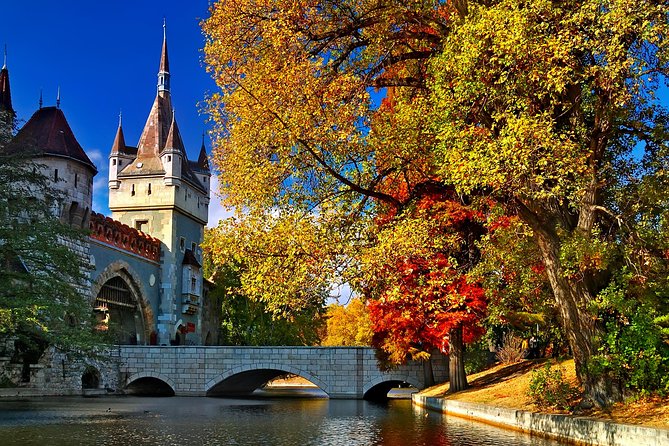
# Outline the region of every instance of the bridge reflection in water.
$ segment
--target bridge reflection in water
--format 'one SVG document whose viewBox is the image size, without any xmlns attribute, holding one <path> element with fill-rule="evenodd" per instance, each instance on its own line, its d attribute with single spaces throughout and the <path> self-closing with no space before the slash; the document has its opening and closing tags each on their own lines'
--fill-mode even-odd
<svg viewBox="0 0 669 446">
<path fill-rule="evenodd" d="M 453 446 L 554 446 L 558 443 L 451 417 L 412 407 L 410 401 L 391 401 L 384 403 L 354 400 L 310 399 L 253 400 L 179 397 L 171 398 L 114 397 L 90 398 L 63 397 L 17 401 L 0 401 L 0 436 L 3 446 L 23 446 L 29 444 L 48 444 L 52 446 L 71 446 L 75 444 L 96 444 L 114 446 L 141 445 L 262 445 L 285 446 L 303 445 L 316 446 L 404 446 L 408 445 Z"/>
<path fill-rule="evenodd" d="M 174 346 L 168 347 L 120 346 L 120 367 L 123 388 L 129 393 L 142 394 L 196 396 L 249 396 L 268 382 L 282 375 L 291 374 L 299 376 L 314 384 L 329 398 L 375 399 L 384 398 L 392 388 L 409 385 L 421 390 L 425 385 L 425 369 L 422 363 L 412 362 L 390 370 L 380 370 L 373 349 L 349 347 L 196 347 Z M 433 371 L 437 380 L 446 378 L 447 363 L 444 357 L 440 355 L 433 362 Z"/>
</svg>

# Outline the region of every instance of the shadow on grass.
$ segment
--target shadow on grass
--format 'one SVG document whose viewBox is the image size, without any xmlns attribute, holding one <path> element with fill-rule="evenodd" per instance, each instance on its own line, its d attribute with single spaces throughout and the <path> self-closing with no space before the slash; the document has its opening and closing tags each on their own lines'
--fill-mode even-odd
<svg viewBox="0 0 669 446">
<path fill-rule="evenodd" d="M 477 390 L 502 382 L 509 380 L 526 373 L 531 370 L 539 367 L 545 363 L 548 359 L 537 359 L 535 360 L 525 360 L 521 362 L 510 364 L 501 368 L 496 371 L 474 379 L 469 382 L 469 390 Z"/>
</svg>

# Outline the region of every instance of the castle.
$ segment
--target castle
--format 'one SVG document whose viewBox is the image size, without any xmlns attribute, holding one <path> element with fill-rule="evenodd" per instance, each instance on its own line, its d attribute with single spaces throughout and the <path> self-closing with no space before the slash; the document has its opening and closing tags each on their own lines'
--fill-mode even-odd
<svg viewBox="0 0 669 446">
<path fill-rule="evenodd" d="M 212 304 L 207 299 L 207 282 L 203 278 L 201 245 L 208 216 L 211 174 L 203 141 L 198 160 L 189 160 L 178 127 L 171 101 L 169 64 L 166 34 L 164 30 L 157 86 L 157 93 L 137 146 L 126 145 L 120 120 L 109 156 L 109 204 L 111 218 L 92 212 L 93 182 L 97 169 L 77 140 L 59 106 L 39 108 L 11 141 L 12 150 L 36 150 L 38 162 L 45 166 L 45 175 L 52 179 L 53 187 L 63 192 L 64 199 L 58 206 L 59 217 L 73 226 L 91 229 L 86 242 L 73 247 L 82 257 L 91 261 L 84 293 L 88 293 L 100 328 L 115 326 L 117 343 L 155 345 L 211 345 L 217 342 L 218 324 Z M 0 72 L 0 108 L 14 115 L 9 84 L 9 73 L 5 64 Z"/>
</svg>

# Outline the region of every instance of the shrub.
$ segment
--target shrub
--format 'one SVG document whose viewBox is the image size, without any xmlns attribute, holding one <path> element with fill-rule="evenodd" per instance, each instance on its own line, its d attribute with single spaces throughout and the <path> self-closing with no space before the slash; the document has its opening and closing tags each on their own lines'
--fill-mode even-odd
<svg viewBox="0 0 669 446">
<path fill-rule="evenodd" d="M 518 362 L 524 358 L 525 352 L 523 345 L 522 339 L 514 334 L 509 332 L 510 333 L 505 334 L 503 340 L 503 344 L 497 353 L 497 359 L 502 363 L 506 364 Z"/>
<path fill-rule="evenodd" d="M 563 369 L 560 366 L 553 368 L 550 363 L 546 363 L 544 367 L 533 372 L 530 381 L 528 394 L 532 399 L 534 403 L 543 408 L 553 408 L 563 410 L 569 410 L 574 404 L 579 395 L 579 390 L 564 379 Z"/>
<path fill-rule="evenodd" d="M 486 342 L 480 341 L 475 343 L 468 345 L 465 351 L 465 371 L 467 375 L 477 373 L 485 370 L 488 365 L 488 355 L 489 351 Z"/>
<path fill-rule="evenodd" d="M 643 394 L 655 392 L 664 393 L 669 392 L 669 346 L 665 343 L 662 328 L 658 322 L 662 319 L 656 317 L 656 312 L 653 308 L 645 307 L 640 307 L 630 317 L 611 319 L 606 325 L 606 332 L 599 353 L 592 359 L 589 370 L 593 374 L 611 372 L 620 380 L 627 391 L 636 392 Z"/>
</svg>

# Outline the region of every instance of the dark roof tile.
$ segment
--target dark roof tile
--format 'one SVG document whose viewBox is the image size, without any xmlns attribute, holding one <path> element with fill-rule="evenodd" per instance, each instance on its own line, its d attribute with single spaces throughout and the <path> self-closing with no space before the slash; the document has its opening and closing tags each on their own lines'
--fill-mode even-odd
<svg viewBox="0 0 669 446">
<path fill-rule="evenodd" d="M 55 107 L 45 107 L 36 111 L 29 120 L 18 133 L 8 148 L 12 152 L 27 151 L 34 151 L 38 154 L 67 157 L 86 165 L 97 173 L 97 168 L 88 157 L 83 149 L 76 139 L 62 111 Z"/>
</svg>

